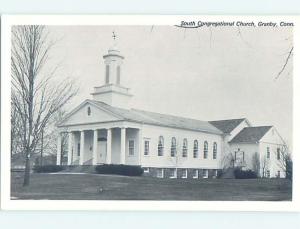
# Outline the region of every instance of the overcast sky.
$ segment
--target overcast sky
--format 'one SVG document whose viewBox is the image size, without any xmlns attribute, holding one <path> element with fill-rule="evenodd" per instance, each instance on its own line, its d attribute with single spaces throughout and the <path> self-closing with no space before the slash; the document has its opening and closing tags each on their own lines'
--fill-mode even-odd
<svg viewBox="0 0 300 229">
<path fill-rule="evenodd" d="M 104 63 L 102 57 L 113 43 L 112 30 L 116 32 L 118 48 L 125 57 L 121 75 L 121 84 L 130 88 L 133 95 L 133 103 L 135 108 L 205 120 L 216 120 L 246 117 L 254 125 L 274 125 L 288 143 L 292 144 L 292 60 L 287 66 L 285 70 L 278 80 L 274 80 L 284 63 L 288 52 L 292 45 L 292 28 L 241 28 L 240 33 L 237 28 L 212 28 L 184 29 L 170 26 L 100 26 L 48 26 L 51 37 L 58 40 L 51 53 L 51 64 L 59 63 L 60 67 L 57 73 L 60 78 L 69 77 L 76 79 L 81 88 L 78 95 L 67 108 L 71 109 L 87 98 L 92 98 L 90 94 L 95 86 L 100 86 L 104 84 Z"/>
</svg>

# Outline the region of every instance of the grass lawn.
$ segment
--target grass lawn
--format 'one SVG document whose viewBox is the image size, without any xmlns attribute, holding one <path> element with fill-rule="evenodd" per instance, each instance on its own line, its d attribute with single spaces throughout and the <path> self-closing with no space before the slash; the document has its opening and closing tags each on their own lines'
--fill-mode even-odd
<svg viewBox="0 0 300 229">
<path fill-rule="evenodd" d="M 248 200 L 253 201 L 288 201 L 292 199 L 292 185 L 289 180 L 281 179 L 249 179 L 245 180 L 225 179 L 200 179 L 196 180 L 174 179 L 162 179 L 147 177 L 132 177 L 109 175 L 87 174 L 31 174 L 31 184 L 27 187 L 22 187 L 23 177 L 23 173 L 12 173 L 11 195 L 12 199 L 41 199 L 64 200 L 217 200 L 244 201 Z"/>
</svg>

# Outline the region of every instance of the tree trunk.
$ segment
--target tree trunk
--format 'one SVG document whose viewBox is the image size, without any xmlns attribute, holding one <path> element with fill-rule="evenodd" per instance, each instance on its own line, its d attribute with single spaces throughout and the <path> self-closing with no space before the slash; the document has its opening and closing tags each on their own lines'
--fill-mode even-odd
<svg viewBox="0 0 300 229">
<path fill-rule="evenodd" d="M 25 162 L 25 166 L 24 179 L 23 186 L 28 186 L 30 182 L 30 158 L 29 154 L 30 155 L 28 151 L 27 153 Z"/>
<path fill-rule="evenodd" d="M 40 162 L 40 166 L 43 166 L 43 149 L 44 145 L 43 147 L 44 135 L 44 129 L 42 129 L 41 140 L 41 147 Z"/>
</svg>

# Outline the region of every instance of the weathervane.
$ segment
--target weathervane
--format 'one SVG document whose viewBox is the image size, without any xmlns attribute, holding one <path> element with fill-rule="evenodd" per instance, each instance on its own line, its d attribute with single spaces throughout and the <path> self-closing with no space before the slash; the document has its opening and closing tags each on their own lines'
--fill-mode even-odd
<svg viewBox="0 0 300 229">
<path fill-rule="evenodd" d="M 116 37 L 118 36 L 116 36 L 114 31 L 113 30 L 112 35 L 113 39 L 116 40 Z"/>
</svg>

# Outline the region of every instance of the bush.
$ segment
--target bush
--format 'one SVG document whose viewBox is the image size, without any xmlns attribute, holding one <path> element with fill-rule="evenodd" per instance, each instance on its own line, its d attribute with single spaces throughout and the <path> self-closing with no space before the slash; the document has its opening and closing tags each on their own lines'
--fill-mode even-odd
<svg viewBox="0 0 300 229">
<path fill-rule="evenodd" d="M 224 170 L 218 170 L 217 177 L 218 179 L 222 178 L 223 174 L 224 174 Z"/>
<path fill-rule="evenodd" d="M 96 169 L 96 173 L 101 174 L 113 174 L 129 176 L 141 176 L 143 173 L 143 168 L 142 170 L 141 166 L 125 165 L 106 164 L 102 165 L 100 165 L 96 166 L 95 171 Z"/>
<path fill-rule="evenodd" d="M 63 166 L 59 165 L 45 165 L 43 166 L 35 166 L 33 167 L 33 171 L 37 173 L 43 173 L 58 172 L 63 170 L 64 168 Z"/>
<path fill-rule="evenodd" d="M 235 169 L 234 172 L 235 178 L 238 179 L 253 179 L 257 178 L 257 176 L 256 172 L 255 172 L 251 170 L 247 170 Z"/>
</svg>

